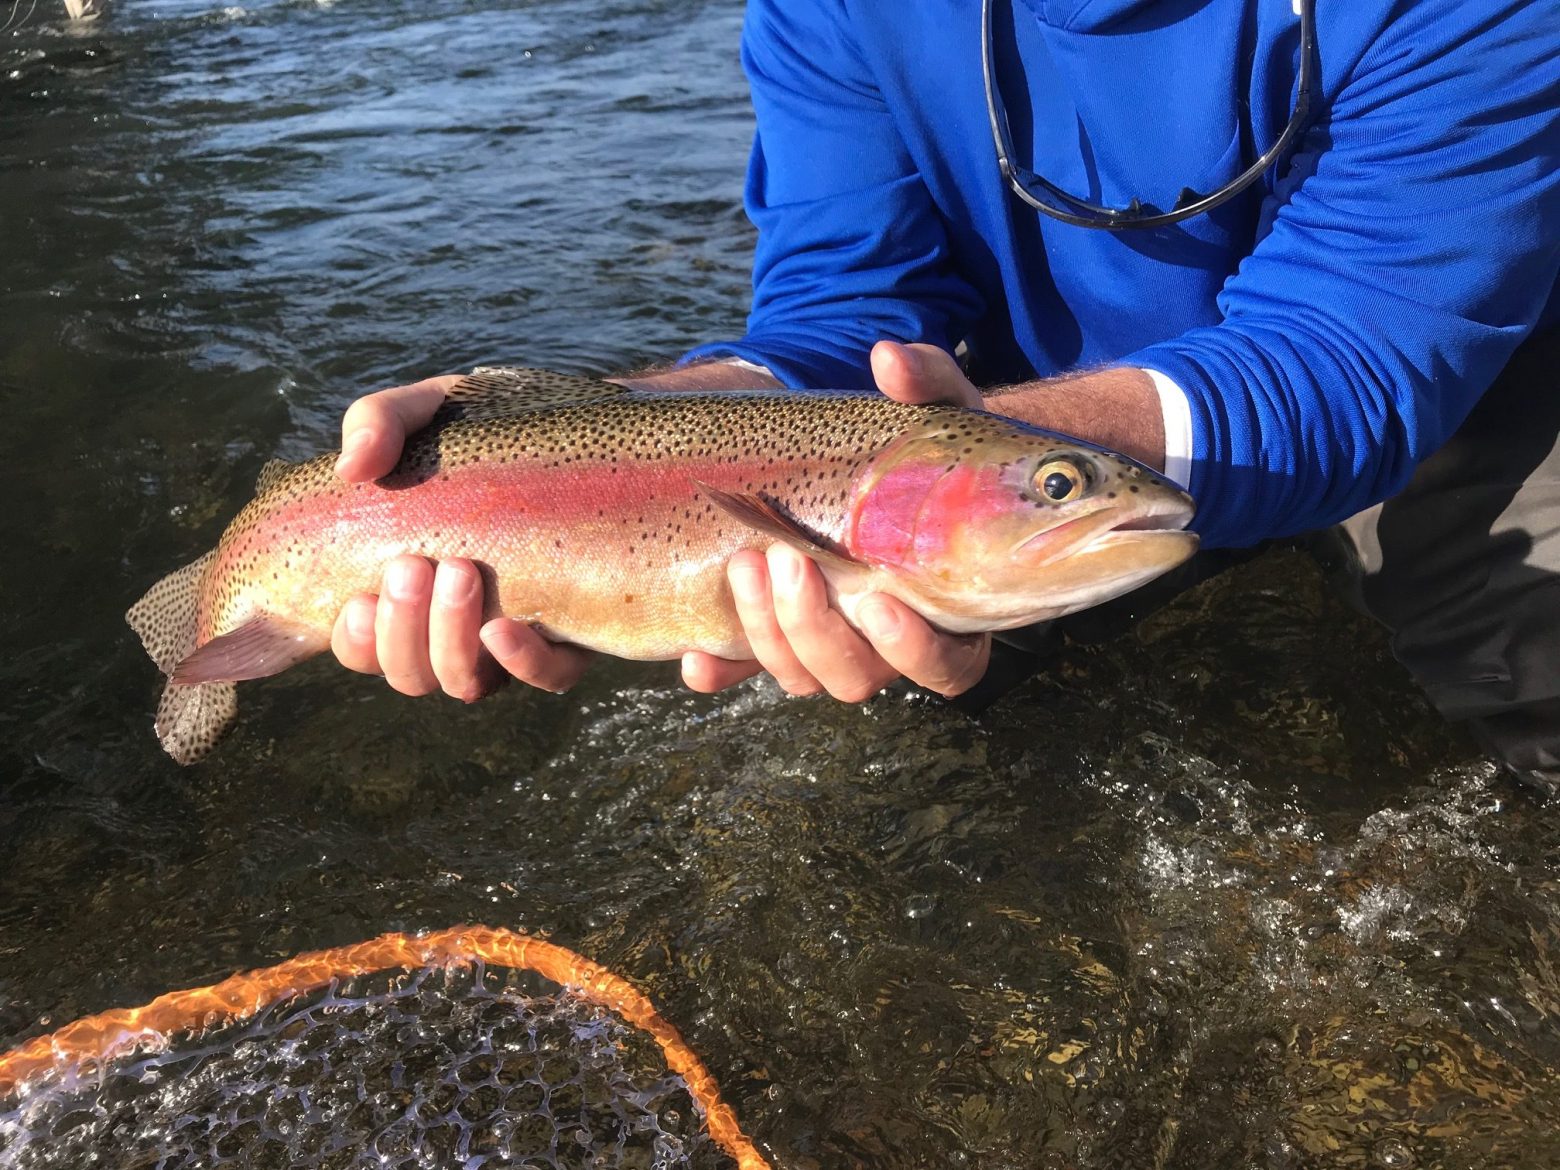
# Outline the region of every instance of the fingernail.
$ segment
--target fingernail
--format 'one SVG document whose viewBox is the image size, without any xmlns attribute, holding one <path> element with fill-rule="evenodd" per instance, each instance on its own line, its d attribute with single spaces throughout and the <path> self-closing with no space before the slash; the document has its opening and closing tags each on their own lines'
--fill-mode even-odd
<svg viewBox="0 0 1560 1170">
<path fill-rule="evenodd" d="M 857 611 L 858 619 L 866 633 L 875 640 L 888 640 L 897 636 L 901 626 L 900 616 L 884 601 L 872 598 L 863 601 Z"/>
<path fill-rule="evenodd" d="M 740 562 L 730 566 L 729 577 L 734 596 L 741 602 L 755 604 L 762 600 L 764 590 L 762 573 L 754 565 Z"/>
<path fill-rule="evenodd" d="M 509 619 L 498 619 L 482 627 L 480 634 L 481 640 L 494 657 L 501 660 L 511 657 L 520 650 L 520 643 Z"/>
<path fill-rule="evenodd" d="M 779 584 L 788 588 L 793 588 L 799 583 L 802 572 L 802 557 L 787 545 L 778 544 L 771 547 L 767 555 L 771 576 Z"/>
<path fill-rule="evenodd" d="M 398 560 L 388 566 L 385 577 L 385 588 L 394 600 L 401 601 L 413 600 L 418 590 L 421 574 L 415 562 Z"/>
<path fill-rule="evenodd" d="M 457 606 L 471 599 L 475 591 L 476 583 L 474 575 L 452 565 L 440 564 L 435 573 L 435 593 L 441 604 L 448 606 Z"/>
<path fill-rule="evenodd" d="M 365 428 L 359 428 L 348 435 L 344 443 L 342 451 L 335 465 L 338 472 L 355 455 L 370 444 L 373 438 L 372 432 Z"/>
<path fill-rule="evenodd" d="M 346 625 L 348 633 L 354 640 L 368 640 L 373 638 L 375 629 L 375 606 L 365 599 L 356 599 L 348 603 L 346 615 Z"/>
</svg>

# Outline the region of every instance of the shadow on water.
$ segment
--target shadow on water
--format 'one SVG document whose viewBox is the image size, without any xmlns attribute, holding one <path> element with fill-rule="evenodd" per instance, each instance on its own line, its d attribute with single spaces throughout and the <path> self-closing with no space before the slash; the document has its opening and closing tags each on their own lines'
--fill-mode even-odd
<svg viewBox="0 0 1560 1170">
<path fill-rule="evenodd" d="M 209 764 L 183 772 L 160 755 L 149 726 L 158 683 L 121 619 L 148 583 L 209 545 L 266 458 L 324 449 L 346 400 L 384 380 L 500 357 L 589 371 L 617 367 L 740 327 L 750 237 L 740 215 L 740 170 L 751 128 L 734 54 L 741 13 L 733 3 L 281 3 L 240 10 L 184 1 L 124 7 L 84 38 L 34 26 L 0 47 L 0 210 L 9 252 L 0 279 L 0 446 L 11 505 L 0 516 L 10 566 L 0 591 L 0 1041 L 316 947 L 471 920 L 546 932 L 635 979 L 686 1033 L 780 1167 L 1549 1167 L 1559 1158 L 1556 810 L 1501 778 L 1412 690 L 1375 629 L 1329 596 L 1308 559 L 1275 551 L 1199 587 L 1113 643 L 1065 646 L 1050 666 L 976 719 L 902 693 L 856 708 L 795 700 L 757 683 L 713 699 L 683 692 L 669 667 L 604 663 L 569 697 L 511 690 L 477 707 L 402 699 L 320 661 L 244 690 L 245 720 Z"/>
</svg>

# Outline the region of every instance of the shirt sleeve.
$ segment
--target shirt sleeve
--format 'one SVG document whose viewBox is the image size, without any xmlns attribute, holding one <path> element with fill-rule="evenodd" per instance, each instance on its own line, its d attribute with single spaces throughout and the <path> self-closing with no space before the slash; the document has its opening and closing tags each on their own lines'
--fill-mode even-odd
<svg viewBox="0 0 1560 1170">
<path fill-rule="evenodd" d="M 1187 392 L 1194 438 L 1191 483 L 1205 545 L 1240 545 L 1308 530 L 1341 520 L 1403 487 L 1418 463 L 1448 439 L 1541 315 L 1560 268 L 1560 33 L 1553 3 L 1404 2 L 1325 108 L 1272 199 L 1267 232 L 1219 296 L 1223 321 L 1125 356 L 1121 362 L 1163 373 Z"/>
<path fill-rule="evenodd" d="M 878 339 L 934 343 L 951 350 L 982 312 L 981 298 L 952 267 L 945 227 L 858 49 L 841 0 L 750 0 L 741 49 L 758 123 L 745 189 L 746 210 L 759 231 L 754 263 L 754 299 L 745 337 L 695 348 L 683 361 L 732 356 L 769 368 L 782 382 L 794 388 L 863 388 L 871 386 L 866 354 Z"/>
</svg>

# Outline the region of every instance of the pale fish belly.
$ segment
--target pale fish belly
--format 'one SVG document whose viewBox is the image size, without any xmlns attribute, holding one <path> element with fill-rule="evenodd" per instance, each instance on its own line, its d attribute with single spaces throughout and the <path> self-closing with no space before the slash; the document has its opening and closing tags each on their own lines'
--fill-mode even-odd
<svg viewBox="0 0 1560 1170">
<path fill-rule="evenodd" d="M 354 593 L 379 591 L 384 563 L 398 554 L 471 558 L 490 581 L 488 612 L 535 622 L 549 636 L 627 658 L 660 661 L 696 648 L 725 657 L 749 657 L 725 578 L 725 563 L 738 548 L 763 548 L 768 541 L 700 496 L 694 480 L 744 486 L 751 470 L 713 464 L 690 467 L 581 468 L 577 475 L 540 474 L 522 465 L 466 466 L 412 488 L 348 487 L 277 501 L 234 527 L 211 566 L 200 642 L 235 629 L 263 611 L 327 636 L 341 607 Z"/>
<path fill-rule="evenodd" d="M 708 466 L 693 473 L 642 478 L 638 497 L 613 507 L 602 503 L 534 520 L 524 533 L 505 539 L 492 564 L 498 583 L 497 608 L 508 616 L 535 622 L 550 639 L 584 645 L 625 659 L 671 660 L 692 649 L 732 658 L 750 658 L 749 647 L 736 616 L 725 574 L 726 561 L 741 548 L 763 548 L 769 541 L 721 511 L 698 493 L 692 479 L 701 472 L 708 480 L 731 478 Z"/>
</svg>

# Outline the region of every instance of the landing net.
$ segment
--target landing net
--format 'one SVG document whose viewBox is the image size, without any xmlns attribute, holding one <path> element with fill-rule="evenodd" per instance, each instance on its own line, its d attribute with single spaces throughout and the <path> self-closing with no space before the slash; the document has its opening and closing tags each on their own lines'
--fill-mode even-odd
<svg viewBox="0 0 1560 1170">
<path fill-rule="evenodd" d="M 563 947 L 502 929 L 459 928 L 423 936 L 391 934 L 354 946 L 305 954 L 271 968 L 243 973 L 209 987 L 171 993 L 142 1006 L 90 1016 L 0 1055 L 0 1167 L 33 1170 L 86 1167 L 176 1170 L 223 1166 L 397 1170 L 674 1170 L 768 1170 L 700 1060 L 647 999 L 626 981 Z"/>
</svg>

